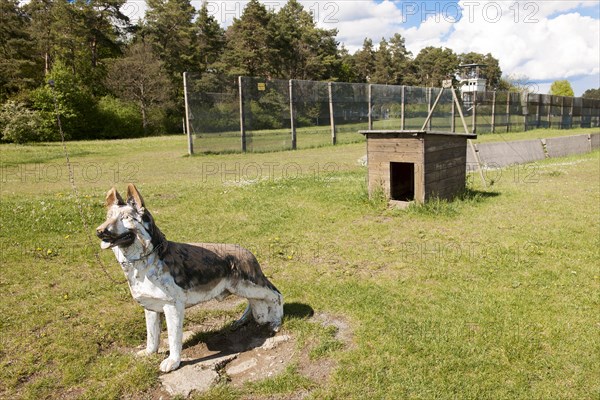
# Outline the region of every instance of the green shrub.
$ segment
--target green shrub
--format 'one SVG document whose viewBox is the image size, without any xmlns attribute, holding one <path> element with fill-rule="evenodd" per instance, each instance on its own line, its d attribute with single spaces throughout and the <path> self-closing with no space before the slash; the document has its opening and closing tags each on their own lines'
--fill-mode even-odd
<svg viewBox="0 0 600 400">
<path fill-rule="evenodd" d="M 0 137 L 2 141 L 12 142 L 21 144 L 28 142 L 49 140 L 53 139 L 51 130 L 46 125 L 42 117 L 38 111 L 29 109 L 23 102 L 7 101 L 0 109 Z"/>
<path fill-rule="evenodd" d="M 143 129 L 141 117 L 138 109 L 133 103 L 109 96 L 103 96 L 98 103 L 98 122 L 100 125 L 101 131 L 100 135 L 104 138 L 130 138 L 143 136 Z"/>
<path fill-rule="evenodd" d="M 46 77 L 46 81 L 54 80 L 54 90 L 50 85 L 46 84 L 32 91 L 30 97 L 34 109 L 38 110 L 46 126 L 58 132 L 56 125 L 55 99 L 61 119 L 62 127 L 66 138 L 78 140 L 97 137 L 99 129 L 96 101 L 89 90 L 85 87 L 80 78 L 76 76 L 60 61 L 56 61 L 51 71 Z"/>
</svg>

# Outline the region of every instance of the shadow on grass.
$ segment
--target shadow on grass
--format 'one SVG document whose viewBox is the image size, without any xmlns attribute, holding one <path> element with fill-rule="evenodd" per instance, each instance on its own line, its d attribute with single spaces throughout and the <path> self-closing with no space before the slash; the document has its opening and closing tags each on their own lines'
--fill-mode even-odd
<svg viewBox="0 0 600 400">
<path fill-rule="evenodd" d="M 429 200 L 422 204 L 412 203 L 406 210 L 406 212 L 412 215 L 442 217 L 450 217 L 458 215 L 462 207 L 468 206 L 472 206 L 484 203 L 490 199 L 500 196 L 500 192 L 490 191 L 483 191 L 471 189 L 466 189 L 463 193 L 451 200 L 435 198 Z"/>
</svg>

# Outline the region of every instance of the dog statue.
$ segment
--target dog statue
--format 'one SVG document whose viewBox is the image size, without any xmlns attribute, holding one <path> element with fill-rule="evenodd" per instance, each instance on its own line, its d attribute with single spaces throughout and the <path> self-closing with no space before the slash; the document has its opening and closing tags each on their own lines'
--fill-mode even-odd
<svg viewBox="0 0 600 400">
<path fill-rule="evenodd" d="M 160 365 L 161 372 L 168 372 L 179 368 L 181 357 L 184 309 L 212 299 L 222 300 L 231 294 L 247 298 L 248 306 L 242 317 L 233 326 L 240 326 L 253 318 L 259 325 L 268 324 L 273 331 L 279 331 L 283 315 L 283 297 L 276 287 L 265 277 L 254 255 L 240 246 L 228 244 L 187 244 L 168 241 L 156 225 L 152 216 L 146 208 L 142 196 L 133 184 L 129 184 L 126 202 L 113 187 L 106 196 L 107 220 L 97 228 L 97 236 L 102 240 L 101 249 L 112 249 L 126 276 L 133 298 L 144 307 L 147 331 L 147 347 L 137 354 L 147 355 L 158 352 L 161 331 L 160 314 L 164 312 L 167 325 L 169 348 L 169 355 Z"/>
</svg>

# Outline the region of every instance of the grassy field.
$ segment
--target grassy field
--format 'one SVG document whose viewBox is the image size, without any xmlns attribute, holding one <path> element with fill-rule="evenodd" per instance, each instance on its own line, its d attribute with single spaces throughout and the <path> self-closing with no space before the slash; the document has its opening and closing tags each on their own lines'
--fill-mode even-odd
<svg viewBox="0 0 600 400">
<path fill-rule="evenodd" d="M 317 384 L 292 367 L 281 376 L 235 389 L 224 383 L 202 398 L 214 399 L 287 398 L 298 390 L 310 390 L 310 399 L 597 399 L 600 394 L 600 271 L 598 266 L 600 218 L 600 152 L 496 171 L 493 185 L 484 190 L 476 176 L 469 178 L 469 192 L 454 202 L 433 202 L 403 211 L 388 209 L 384 200 L 367 198 L 366 169 L 356 162 L 365 152 L 365 143 L 283 152 L 186 156 L 185 137 L 162 137 L 132 140 L 67 143 L 84 216 L 92 229 L 104 220 L 103 196 L 113 184 L 123 191 L 128 182 L 136 182 L 161 229 L 173 241 L 237 242 L 255 251 L 265 271 L 292 305 L 343 317 L 352 329 L 352 345 L 343 345 L 302 316 L 289 311 L 283 329 L 300 339 L 298 353 L 309 352 L 315 363 L 332 358 L 336 365 L 327 383 Z M 99 243 L 89 241 L 71 190 L 60 144 L 1 145 L 0 238 L 0 398 L 149 398 L 158 384 L 158 357 L 142 360 L 133 357 L 134 349 L 145 342 L 143 311 L 131 298 L 121 274 L 111 253 L 100 253 L 108 278 L 94 257 Z M 594 132 L 589 130 L 535 131 L 520 134 L 480 136 L 480 140 L 510 140 Z M 186 325 L 221 315 L 233 320 L 241 311 L 208 311 L 198 307 L 186 318 Z"/>
</svg>

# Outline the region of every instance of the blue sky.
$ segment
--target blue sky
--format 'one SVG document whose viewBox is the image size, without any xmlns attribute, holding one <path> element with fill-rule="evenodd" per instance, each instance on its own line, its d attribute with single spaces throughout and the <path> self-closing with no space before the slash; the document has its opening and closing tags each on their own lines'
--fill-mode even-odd
<svg viewBox="0 0 600 400">
<path fill-rule="evenodd" d="M 299 0 L 305 8 L 313 12 L 319 26 L 338 29 L 338 40 L 352 52 L 360 48 L 365 37 L 370 37 L 377 45 L 382 37 L 389 38 L 395 33 L 401 33 L 405 38 L 408 49 L 415 55 L 425 46 L 439 46 L 451 48 L 458 53 L 469 52 L 490 53 L 499 59 L 505 76 L 517 77 L 528 82 L 540 93 L 547 93 L 551 82 L 557 79 L 569 79 L 577 95 L 581 95 L 586 88 L 600 88 L 600 1 L 596 0 L 492 1 L 482 0 L 425 1 L 360 0 Z M 209 10 L 225 28 L 230 25 L 234 17 L 240 17 L 247 0 L 207 0 Z M 144 0 L 130 0 L 122 9 L 135 20 L 145 13 Z M 268 7 L 277 9 L 285 5 L 286 0 L 260 0 Z M 198 9 L 203 1 L 193 0 L 192 4 Z"/>
</svg>

